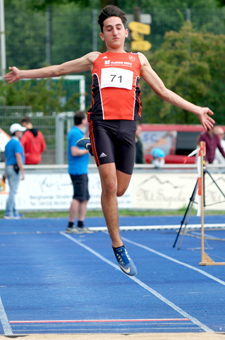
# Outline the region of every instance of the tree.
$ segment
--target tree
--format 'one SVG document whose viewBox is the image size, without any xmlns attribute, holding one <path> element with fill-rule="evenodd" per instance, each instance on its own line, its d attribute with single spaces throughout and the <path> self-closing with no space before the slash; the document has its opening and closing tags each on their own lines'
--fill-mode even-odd
<svg viewBox="0 0 225 340">
<path fill-rule="evenodd" d="M 22 5 L 26 7 L 27 9 L 36 10 L 45 10 L 49 7 L 48 6 L 58 5 L 62 5 L 70 3 L 78 4 L 79 6 L 86 7 L 90 5 L 90 1 L 88 0 L 21 0 L 23 1 L 20 0 L 20 4 L 22 1 Z M 18 1 L 16 0 L 5 0 L 5 3 L 10 5 L 14 5 L 17 1 L 18 4 Z"/>
<path fill-rule="evenodd" d="M 225 68 L 225 35 L 215 35 L 211 33 L 196 32 L 190 22 L 185 22 L 180 31 L 176 32 L 173 31 L 166 33 L 164 42 L 159 50 L 148 56 L 150 63 L 164 82 L 167 87 L 181 96 L 197 105 L 210 107 L 216 114 L 215 119 L 220 124 L 225 124 L 224 113 L 225 100 L 224 96 L 225 86 L 224 76 Z M 143 119 L 145 123 L 180 123 L 189 124 L 198 123 L 197 117 L 192 114 L 173 106 L 167 102 L 163 101 L 157 96 L 144 84 L 142 84 L 143 90 Z"/>
<path fill-rule="evenodd" d="M 76 111 L 79 107 L 79 93 L 74 92 L 73 95 L 65 100 L 66 96 L 66 92 L 63 87 L 64 80 L 62 79 L 56 83 L 57 82 L 49 82 L 49 80 L 44 79 L 40 80 L 20 81 L 20 82 L 8 85 L 6 82 L 0 82 L 0 98 L 4 98 L 4 105 L 9 106 L 31 106 L 34 113 L 35 112 L 41 112 L 47 115 L 54 113 L 58 113 L 64 111 Z"/>
<path fill-rule="evenodd" d="M 220 7 L 225 6 L 225 0 L 219 0 L 217 1 L 219 5 L 220 6 L 222 6 Z"/>
<path fill-rule="evenodd" d="M 51 64 L 59 64 L 68 60 L 77 58 L 93 50 L 93 13 L 91 9 L 99 8 L 103 1 L 95 0 L 82 2 L 86 6 L 89 2 L 90 8 L 80 8 L 80 1 L 76 0 L 4 0 L 5 2 L 7 67 L 14 65 L 20 68 L 39 68 L 47 65 L 46 50 L 46 17 L 45 10 L 32 10 L 39 4 L 41 9 L 49 5 L 53 6 L 52 17 L 52 57 Z M 152 17 L 151 34 L 144 38 L 152 43 L 152 48 L 149 57 L 154 66 L 160 70 L 164 82 L 169 74 L 175 75 L 174 82 L 178 75 L 176 70 L 182 66 L 179 74 L 180 78 L 185 77 L 185 73 L 195 70 L 195 60 L 192 54 L 183 57 L 182 65 L 175 65 L 164 60 L 164 52 L 169 46 L 162 44 L 165 38 L 165 33 L 171 30 L 179 33 L 186 17 L 186 7 L 192 8 L 191 17 L 196 31 L 212 32 L 217 34 L 225 33 L 224 23 L 225 7 L 215 11 L 216 5 L 216 0 L 185 0 L 158 0 L 155 8 L 155 0 L 142 0 L 142 13 L 150 13 Z M 133 13 L 133 7 L 138 5 L 139 0 L 118 0 L 112 2 L 120 7 L 128 14 Z M 193 90 L 181 91 L 183 94 L 194 101 L 198 92 L 198 86 L 195 84 Z M 12 105 L 11 99 L 15 98 L 14 106 L 22 102 L 17 96 L 7 96 L 7 103 Z M 91 89 L 91 73 L 85 73 L 87 89 Z M 215 87 L 223 84 L 220 71 L 214 76 L 219 78 L 215 83 Z M 202 79 L 207 78 L 204 72 L 203 77 L 199 76 L 199 80 L 203 87 L 202 92 L 204 93 L 207 82 L 202 84 Z M 149 104 L 145 99 L 145 94 L 149 98 L 149 90 L 145 91 L 145 86 L 143 86 L 143 102 Z M 162 52 L 161 66 L 154 55 L 158 49 L 158 56 Z M 155 101 L 156 113 L 161 109 L 161 101 Z M 91 105 L 91 90 L 87 95 L 87 106 Z M 187 52 L 189 47 L 187 42 L 183 41 L 182 49 Z M 143 111 L 147 120 L 149 107 L 144 105 Z M 188 83 L 190 88 L 195 78 L 189 77 Z M 157 113 L 154 119 L 160 123 L 161 119 Z M 100 51 L 100 37 L 96 48 Z M 28 4 L 34 5 L 33 9 L 27 9 Z M 1 99 L 5 101 L 4 95 L 0 93 Z M 190 115 L 188 115 L 185 121 L 190 121 Z M 171 113 L 175 112 L 176 108 L 171 108 Z M 169 116 L 165 113 L 165 118 L 169 120 Z M 205 67 L 201 60 L 201 67 Z M 58 110 L 56 101 L 56 108 L 53 112 Z M 174 119 L 173 113 L 170 120 Z M 177 120 L 181 119 L 179 114 Z M 170 46 L 171 51 L 174 46 Z M 176 87 L 175 83 L 171 85 Z M 106 0 L 108 4 L 110 0 Z"/>
<path fill-rule="evenodd" d="M 69 4 L 70 3 L 75 4 L 83 8 L 85 7 L 96 8 L 102 8 L 108 5 L 114 5 L 118 6 L 122 9 L 128 11 L 132 11 L 133 7 L 140 6 L 140 2 L 142 10 L 150 9 L 155 8 L 167 8 L 165 9 L 174 8 L 172 9 L 181 8 L 187 8 L 194 9 L 192 8 L 210 9 L 214 9 L 225 2 L 225 0 L 185 0 L 187 1 L 179 0 L 157 0 L 157 4 L 155 0 L 138 0 L 20 0 L 19 3 L 23 2 L 26 6 L 28 8 L 37 10 L 41 10 L 45 9 L 49 6 Z M 5 3 L 12 4 L 19 1 L 17 0 L 5 0 Z"/>
<path fill-rule="evenodd" d="M 118 6 L 118 0 L 22 0 L 23 4 L 29 9 L 34 10 L 45 10 L 50 6 L 55 6 L 69 4 L 75 4 L 81 7 L 82 8 L 88 7 L 95 8 L 102 8 L 106 6 L 107 5 L 113 5 Z M 15 1 L 19 2 L 17 1 L 19 0 L 5 0 L 6 3 L 11 4 L 15 3 Z"/>
</svg>

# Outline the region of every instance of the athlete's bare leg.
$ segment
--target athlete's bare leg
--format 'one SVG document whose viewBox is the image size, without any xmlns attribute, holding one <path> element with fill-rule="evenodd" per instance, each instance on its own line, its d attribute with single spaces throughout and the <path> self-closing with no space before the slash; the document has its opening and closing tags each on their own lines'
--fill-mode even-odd
<svg viewBox="0 0 225 340">
<path fill-rule="evenodd" d="M 125 248 L 121 239 L 119 229 L 118 210 L 117 195 L 120 196 L 125 192 L 128 186 L 130 181 L 131 175 L 127 175 L 121 172 L 116 170 L 114 163 L 109 163 L 98 166 L 100 176 L 102 189 L 102 193 L 101 198 L 102 208 L 110 237 L 112 241 L 112 245 L 115 256 L 118 263 L 122 271 L 126 274 L 131 276 L 135 276 L 137 274 L 137 270 L 135 265 L 132 260 L 129 256 Z"/>
<path fill-rule="evenodd" d="M 126 191 L 129 185 L 131 179 L 131 175 L 125 173 L 118 170 L 116 170 L 117 180 L 117 197 L 123 196 L 123 195 Z"/>
<path fill-rule="evenodd" d="M 130 178 L 131 176 L 116 170 L 114 162 L 107 164 L 103 164 L 98 167 L 99 172 L 101 181 L 102 191 L 101 200 L 102 208 L 110 237 L 112 241 L 112 246 L 115 248 L 119 247 L 123 245 L 123 243 L 120 237 L 119 228 L 118 213 L 118 209 L 117 194 L 120 196 L 125 192 L 129 184 Z"/>
</svg>

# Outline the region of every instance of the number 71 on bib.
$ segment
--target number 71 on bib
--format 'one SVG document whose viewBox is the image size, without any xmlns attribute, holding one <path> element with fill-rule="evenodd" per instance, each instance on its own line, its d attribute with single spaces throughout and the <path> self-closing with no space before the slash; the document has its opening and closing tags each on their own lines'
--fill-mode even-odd
<svg viewBox="0 0 225 340">
<path fill-rule="evenodd" d="M 133 78 L 133 71 L 128 70 L 120 68 L 108 68 L 106 69 L 102 69 L 101 72 L 101 88 L 113 87 L 118 88 L 122 88 L 130 90 L 132 90 Z"/>
</svg>

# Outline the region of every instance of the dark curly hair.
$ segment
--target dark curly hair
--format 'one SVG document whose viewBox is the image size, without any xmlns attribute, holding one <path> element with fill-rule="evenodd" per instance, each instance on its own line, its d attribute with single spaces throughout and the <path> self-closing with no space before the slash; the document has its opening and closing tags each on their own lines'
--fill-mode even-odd
<svg viewBox="0 0 225 340">
<path fill-rule="evenodd" d="M 101 31 L 102 33 L 103 31 L 103 24 L 106 19 L 110 17 L 115 16 L 120 18 L 124 26 L 126 25 L 127 20 L 126 15 L 119 7 L 111 5 L 106 5 L 101 11 L 98 18 L 98 24 L 100 25 Z"/>
</svg>

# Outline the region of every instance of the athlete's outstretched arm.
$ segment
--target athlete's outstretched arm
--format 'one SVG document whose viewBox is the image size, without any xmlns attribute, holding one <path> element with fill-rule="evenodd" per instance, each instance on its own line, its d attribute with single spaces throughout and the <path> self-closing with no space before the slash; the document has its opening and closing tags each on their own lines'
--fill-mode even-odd
<svg viewBox="0 0 225 340">
<path fill-rule="evenodd" d="M 149 63 L 146 57 L 141 53 L 139 53 L 140 60 L 142 65 L 141 70 L 141 75 L 143 78 L 158 96 L 162 99 L 176 106 L 191 112 L 197 115 L 201 123 L 205 129 L 211 129 L 215 121 L 208 115 L 213 115 L 213 112 L 209 108 L 197 106 L 184 99 L 172 91 L 166 88 L 162 81 L 152 68 Z"/>
<path fill-rule="evenodd" d="M 59 65 L 55 65 L 49 66 L 43 68 L 30 70 L 21 70 L 16 67 L 9 67 L 10 72 L 5 75 L 4 79 L 10 84 L 17 81 L 21 79 L 27 79 L 46 78 L 55 77 L 64 75 L 72 73 L 77 73 L 87 71 L 92 69 L 93 62 L 98 56 L 101 52 L 91 52 L 80 58 L 63 63 Z"/>
</svg>

